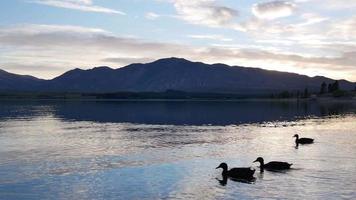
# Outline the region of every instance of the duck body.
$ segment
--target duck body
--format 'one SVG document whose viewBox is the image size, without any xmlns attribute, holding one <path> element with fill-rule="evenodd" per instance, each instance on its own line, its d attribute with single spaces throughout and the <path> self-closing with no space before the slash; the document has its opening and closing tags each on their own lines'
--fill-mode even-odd
<svg viewBox="0 0 356 200">
<path fill-rule="evenodd" d="M 225 175 L 229 177 L 236 178 L 240 178 L 245 179 L 252 178 L 254 174 L 255 170 L 253 168 L 253 170 L 249 168 L 233 168 L 229 170 L 228 170 L 226 174 Z"/>
<path fill-rule="evenodd" d="M 281 170 L 290 169 L 290 168 L 292 164 L 286 162 L 272 161 L 271 162 L 264 164 L 263 168 L 269 170 Z"/>
<path fill-rule="evenodd" d="M 308 138 L 299 138 L 297 141 L 297 143 L 302 144 L 310 144 L 314 142 L 314 139 Z"/>
<path fill-rule="evenodd" d="M 272 161 L 265 164 L 264 163 L 264 159 L 262 157 L 258 157 L 254 162 L 259 162 L 260 164 L 260 168 L 262 172 L 264 169 L 273 171 L 274 170 L 285 170 L 290 169 L 291 165 L 292 165 L 291 163 L 276 161 Z"/>
<path fill-rule="evenodd" d="M 225 177 L 229 177 L 239 179 L 249 179 L 253 178 L 253 177 L 255 170 L 250 168 L 232 168 L 229 170 L 228 171 L 228 167 L 226 163 L 222 163 L 215 169 L 221 168 L 223 169 L 222 176 Z"/>
<path fill-rule="evenodd" d="M 310 138 L 299 138 L 299 136 L 300 135 L 296 134 L 292 137 L 296 137 L 295 143 L 298 145 L 299 144 L 312 144 L 314 141 L 314 139 Z"/>
</svg>

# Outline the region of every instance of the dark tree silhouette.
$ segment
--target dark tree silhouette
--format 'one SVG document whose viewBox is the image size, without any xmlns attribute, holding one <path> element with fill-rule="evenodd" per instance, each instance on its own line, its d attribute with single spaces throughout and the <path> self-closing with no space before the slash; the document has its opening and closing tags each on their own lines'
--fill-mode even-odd
<svg viewBox="0 0 356 200">
<path fill-rule="evenodd" d="M 331 93 L 332 91 L 332 84 L 329 83 L 328 86 L 328 93 Z"/>
<path fill-rule="evenodd" d="M 327 86 L 325 82 L 324 81 L 321 85 L 320 94 L 322 94 L 326 93 L 326 86 Z"/>
<path fill-rule="evenodd" d="M 339 90 L 339 82 L 336 80 L 332 85 L 332 92 Z"/>
<path fill-rule="evenodd" d="M 339 81 L 336 80 L 335 82 L 331 84 L 330 82 L 328 85 L 328 93 L 332 93 L 336 91 L 339 91 L 340 90 Z"/>
<path fill-rule="evenodd" d="M 291 93 L 288 92 L 288 91 L 284 91 L 279 94 L 279 98 L 290 98 L 291 97 Z"/>
</svg>

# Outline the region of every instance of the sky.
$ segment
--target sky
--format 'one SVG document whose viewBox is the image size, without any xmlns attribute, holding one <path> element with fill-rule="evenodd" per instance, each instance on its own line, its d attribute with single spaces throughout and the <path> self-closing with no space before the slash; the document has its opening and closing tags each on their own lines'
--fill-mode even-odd
<svg viewBox="0 0 356 200">
<path fill-rule="evenodd" d="M 0 69 L 14 73 L 31 75 L 45 79 L 51 79 L 73 68 L 89 69 L 98 66 L 107 66 L 118 68 L 133 63 L 144 63 L 167 57 L 179 57 L 207 63 L 223 63 L 236 66 L 257 67 L 265 69 L 291 72 L 313 76 L 319 75 L 337 79 L 356 81 L 356 0 L 350 0 L 194 0 L 0 0 Z"/>
</svg>

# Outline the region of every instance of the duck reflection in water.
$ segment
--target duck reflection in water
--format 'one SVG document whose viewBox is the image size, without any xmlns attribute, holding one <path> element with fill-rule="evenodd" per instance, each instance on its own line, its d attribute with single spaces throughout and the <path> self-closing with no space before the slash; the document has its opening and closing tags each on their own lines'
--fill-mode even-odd
<svg viewBox="0 0 356 200">
<path fill-rule="evenodd" d="M 223 186 L 227 185 L 228 179 L 232 181 L 237 182 L 249 184 L 251 184 L 255 182 L 256 178 L 254 177 L 243 179 L 241 178 L 237 179 L 239 178 L 235 178 L 229 177 L 225 175 L 225 177 L 223 174 L 222 179 L 220 179 L 216 178 L 217 181 L 218 179 L 219 184 Z"/>
</svg>

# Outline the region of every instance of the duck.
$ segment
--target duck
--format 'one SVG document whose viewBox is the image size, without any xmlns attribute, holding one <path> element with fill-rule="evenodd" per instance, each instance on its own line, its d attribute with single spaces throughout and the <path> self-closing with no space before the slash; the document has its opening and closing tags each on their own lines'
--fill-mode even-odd
<svg viewBox="0 0 356 200">
<path fill-rule="evenodd" d="M 258 157 L 254 162 L 259 162 L 260 164 L 260 169 L 262 173 L 264 169 L 273 171 L 276 170 L 285 170 L 290 169 L 290 168 L 292 164 L 285 162 L 276 161 L 272 161 L 268 163 L 264 164 L 264 159 L 262 157 Z"/>
<path fill-rule="evenodd" d="M 223 169 L 222 174 L 223 177 L 226 178 L 228 177 L 238 179 L 252 179 L 255 171 L 255 169 L 247 168 L 232 168 L 229 170 L 228 171 L 228 166 L 226 163 L 222 163 L 215 169 L 221 168 Z"/>
<path fill-rule="evenodd" d="M 295 141 L 296 145 L 303 144 L 312 144 L 314 141 L 314 139 L 310 138 L 299 138 L 299 136 L 300 135 L 296 134 L 292 137 L 296 137 Z"/>
</svg>

